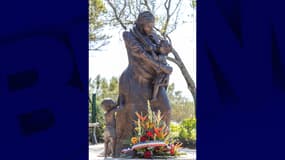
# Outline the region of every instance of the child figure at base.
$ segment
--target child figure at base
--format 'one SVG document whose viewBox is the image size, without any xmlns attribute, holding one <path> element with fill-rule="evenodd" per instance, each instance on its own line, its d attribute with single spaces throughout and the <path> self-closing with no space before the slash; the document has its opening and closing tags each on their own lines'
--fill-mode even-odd
<svg viewBox="0 0 285 160">
<path fill-rule="evenodd" d="M 115 140 L 115 122 L 116 124 L 115 117 L 115 111 L 117 111 L 117 107 L 115 102 L 111 99 L 107 98 L 108 99 L 104 99 L 101 104 L 102 107 L 105 111 L 104 118 L 105 116 L 105 124 L 106 126 L 104 130 L 104 144 L 105 154 L 104 152 L 105 157 L 110 156 L 114 157 L 113 156 L 114 152 Z"/>
</svg>

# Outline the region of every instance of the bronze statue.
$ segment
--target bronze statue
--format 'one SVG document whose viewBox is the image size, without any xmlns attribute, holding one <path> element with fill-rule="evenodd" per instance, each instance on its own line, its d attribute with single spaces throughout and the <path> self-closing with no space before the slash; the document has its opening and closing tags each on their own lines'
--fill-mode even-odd
<svg viewBox="0 0 285 160">
<path fill-rule="evenodd" d="M 160 87 L 163 86 L 167 86 L 168 82 L 168 77 L 173 68 L 166 64 L 165 55 L 169 54 L 170 48 L 165 43 L 159 35 L 155 33 L 153 29 L 154 27 L 155 19 L 152 13 L 146 11 L 139 14 L 134 26 L 130 31 L 126 31 L 123 33 L 123 37 L 127 51 L 129 64 L 120 77 L 119 82 L 119 93 L 118 104 L 121 109 L 117 110 L 116 119 L 116 130 L 115 153 L 114 157 L 119 157 L 122 149 L 129 147 L 129 139 L 132 137 L 134 129 L 134 120 L 136 119 L 135 112 L 147 113 L 147 101 L 153 100 L 151 104 L 153 112 L 157 112 L 159 109 L 164 115 L 164 120 L 168 126 L 170 122 L 170 117 L 171 107 L 166 92 L 166 87 Z"/>
<path fill-rule="evenodd" d="M 104 131 L 104 148 L 105 146 L 104 155 L 105 157 L 110 156 L 114 157 L 113 156 L 114 152 L 115 140 L 115 127 L 116 123 L 115 116 L 115 112 L 117 108 L 116 103 L 111 99 L 107 98 L 102 101 L 101 105 L 105 111 L 104 117 L 105 119 L 105 126 L 106 124 Z"/>
<path fill-rule="evenodd" d="M 164 72 L 160 72 L 155 79 L 153 83 L 154 83 L 153 92 L 153 96 L 151 100 L 151 104 L 153 104 L 157 99 L 157 95 L 160 87 L 167 87 L 169 83 L 169 74 L 165 74 Z M 157 57 L 153 57 L 162 64 L 164 65 L 168 65 L 166 60 L 167 55 L 170 53 L 171 49 L 171 47 L 167 40 L 161 40 L 159 46 L 159 55 Z"/>
</svg>

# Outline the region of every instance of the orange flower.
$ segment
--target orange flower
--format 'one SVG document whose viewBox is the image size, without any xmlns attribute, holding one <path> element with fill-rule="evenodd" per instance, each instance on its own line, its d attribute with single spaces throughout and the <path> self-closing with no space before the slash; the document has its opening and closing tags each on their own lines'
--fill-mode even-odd
<svg viewBox="0 0 285 160">
<path fill-rule="evenodd" d="M 182 144 L 183 143 L 179 143 L 175 144 L 171 144 L 170 153 L 172 156 L 176 154 L 177 153 L 177 149 L 181 148 Z"/>
<path fill-rule="evenodd" d="M 147 115 L 143 117 L 144 116 L 142 116 L 137 112 L 135 112 L 135 113 L 139 119 L 143 122 L 146 120 L 147 116 Z"/>
<path fill-rule="evenodd" d="M 183 143 L 179 143 L 175 145 L 176 149 L 181 148 L 181 147 Z"/>
<path fill-rule="evenodd" d="M 162 130 L 162 128 L 158 128 L 154 127 L 154 131 L 158 136 Z"/>
<path fill-rule="evenodd" d="M 163 139 L 166 137 L 168 133 L 159 133 L 161 134 L 157 137 Z"/>
<path fill-rule="evenodd" d="M 157 138 L 161 139 L 165 138 L 162 136 L 164 135 L 160 133 L 155 135 L 157 135 Z"/>
<path fill-rule="evenodd" d="M 177 149 L 181 148 L 182 144 L 183 143 L 178 143 L 174 145 L 173 148 L 176 153 Z"/>
<path fill-rule="evenodd" d="M 132 137 L 131 140 L 132 144 L 136 144 L 138 141 L 138 139 L 136 137 Z"/>
<path fill-rule="evenodd" d="M 154 131 L 157 137 L 157 138 L 162 139 L 167 135 L 167 133 L 163 133 L 163 128 L 158 128 L 154 127 Z"/>
<path fill-rule="evenodd" d="M 162 135 L 165 137 L 169 134 L 166 132 Z"/>
</svg>

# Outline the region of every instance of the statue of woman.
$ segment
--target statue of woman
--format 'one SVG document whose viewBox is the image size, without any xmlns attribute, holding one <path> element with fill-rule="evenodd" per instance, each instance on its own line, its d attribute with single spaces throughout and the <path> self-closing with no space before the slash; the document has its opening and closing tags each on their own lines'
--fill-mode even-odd
<svg viewBox="0 0 285 160">
<path fill-rule="evenodd" d="M 121 109 L 116 113 L 116 132 L 115 153 L 115 157 L 119 156 L 122 149 L 129 146 L 129 140 L 133 133 L 134 128 L 134 124 L 133 120 L 136 120 L 135 112 L 147 113 L 147 102 L 152 99 L 154 86 L 153 81 L 162 73 L 167 74 L 171 74 L 172 68 L 168 65 L 161 63 L 157 59 L 159 52 L 160 37 L 153 31 L 155 20 L 155 18 L 151 12 L 146 11 L 139 14 L 134 26 L 130 31 L 126 31 L 123 33 L 123 37 L 127 51 L 129 64 L 122 74 L 119 80 L 119 97 L 118 102 Z M 164 120 L 169 127 L 171 109 L 165 87 L 160 87 L 156 96 L 156 100 L 151 104 L 152 110 L 156 112 L 159 110 L 164 114 Z"/>
</svg>

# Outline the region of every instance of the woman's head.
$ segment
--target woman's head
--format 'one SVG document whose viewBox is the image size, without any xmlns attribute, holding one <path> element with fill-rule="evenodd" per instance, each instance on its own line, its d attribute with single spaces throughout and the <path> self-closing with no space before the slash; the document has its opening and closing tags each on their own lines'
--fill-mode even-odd
<svg viewBox="0 0 285 160">
<path fill-rule="evenodd" d="M 143 11 L 145 12 L 141 12 L 138 17 L 136 21 L 136 24 L 139 29 L 140 32 L 146 34 L 146 35 L 150 35 L 152 33 L 155 21 L 155 18 L 152 13 L 148 11 Z"/>
</svg>

